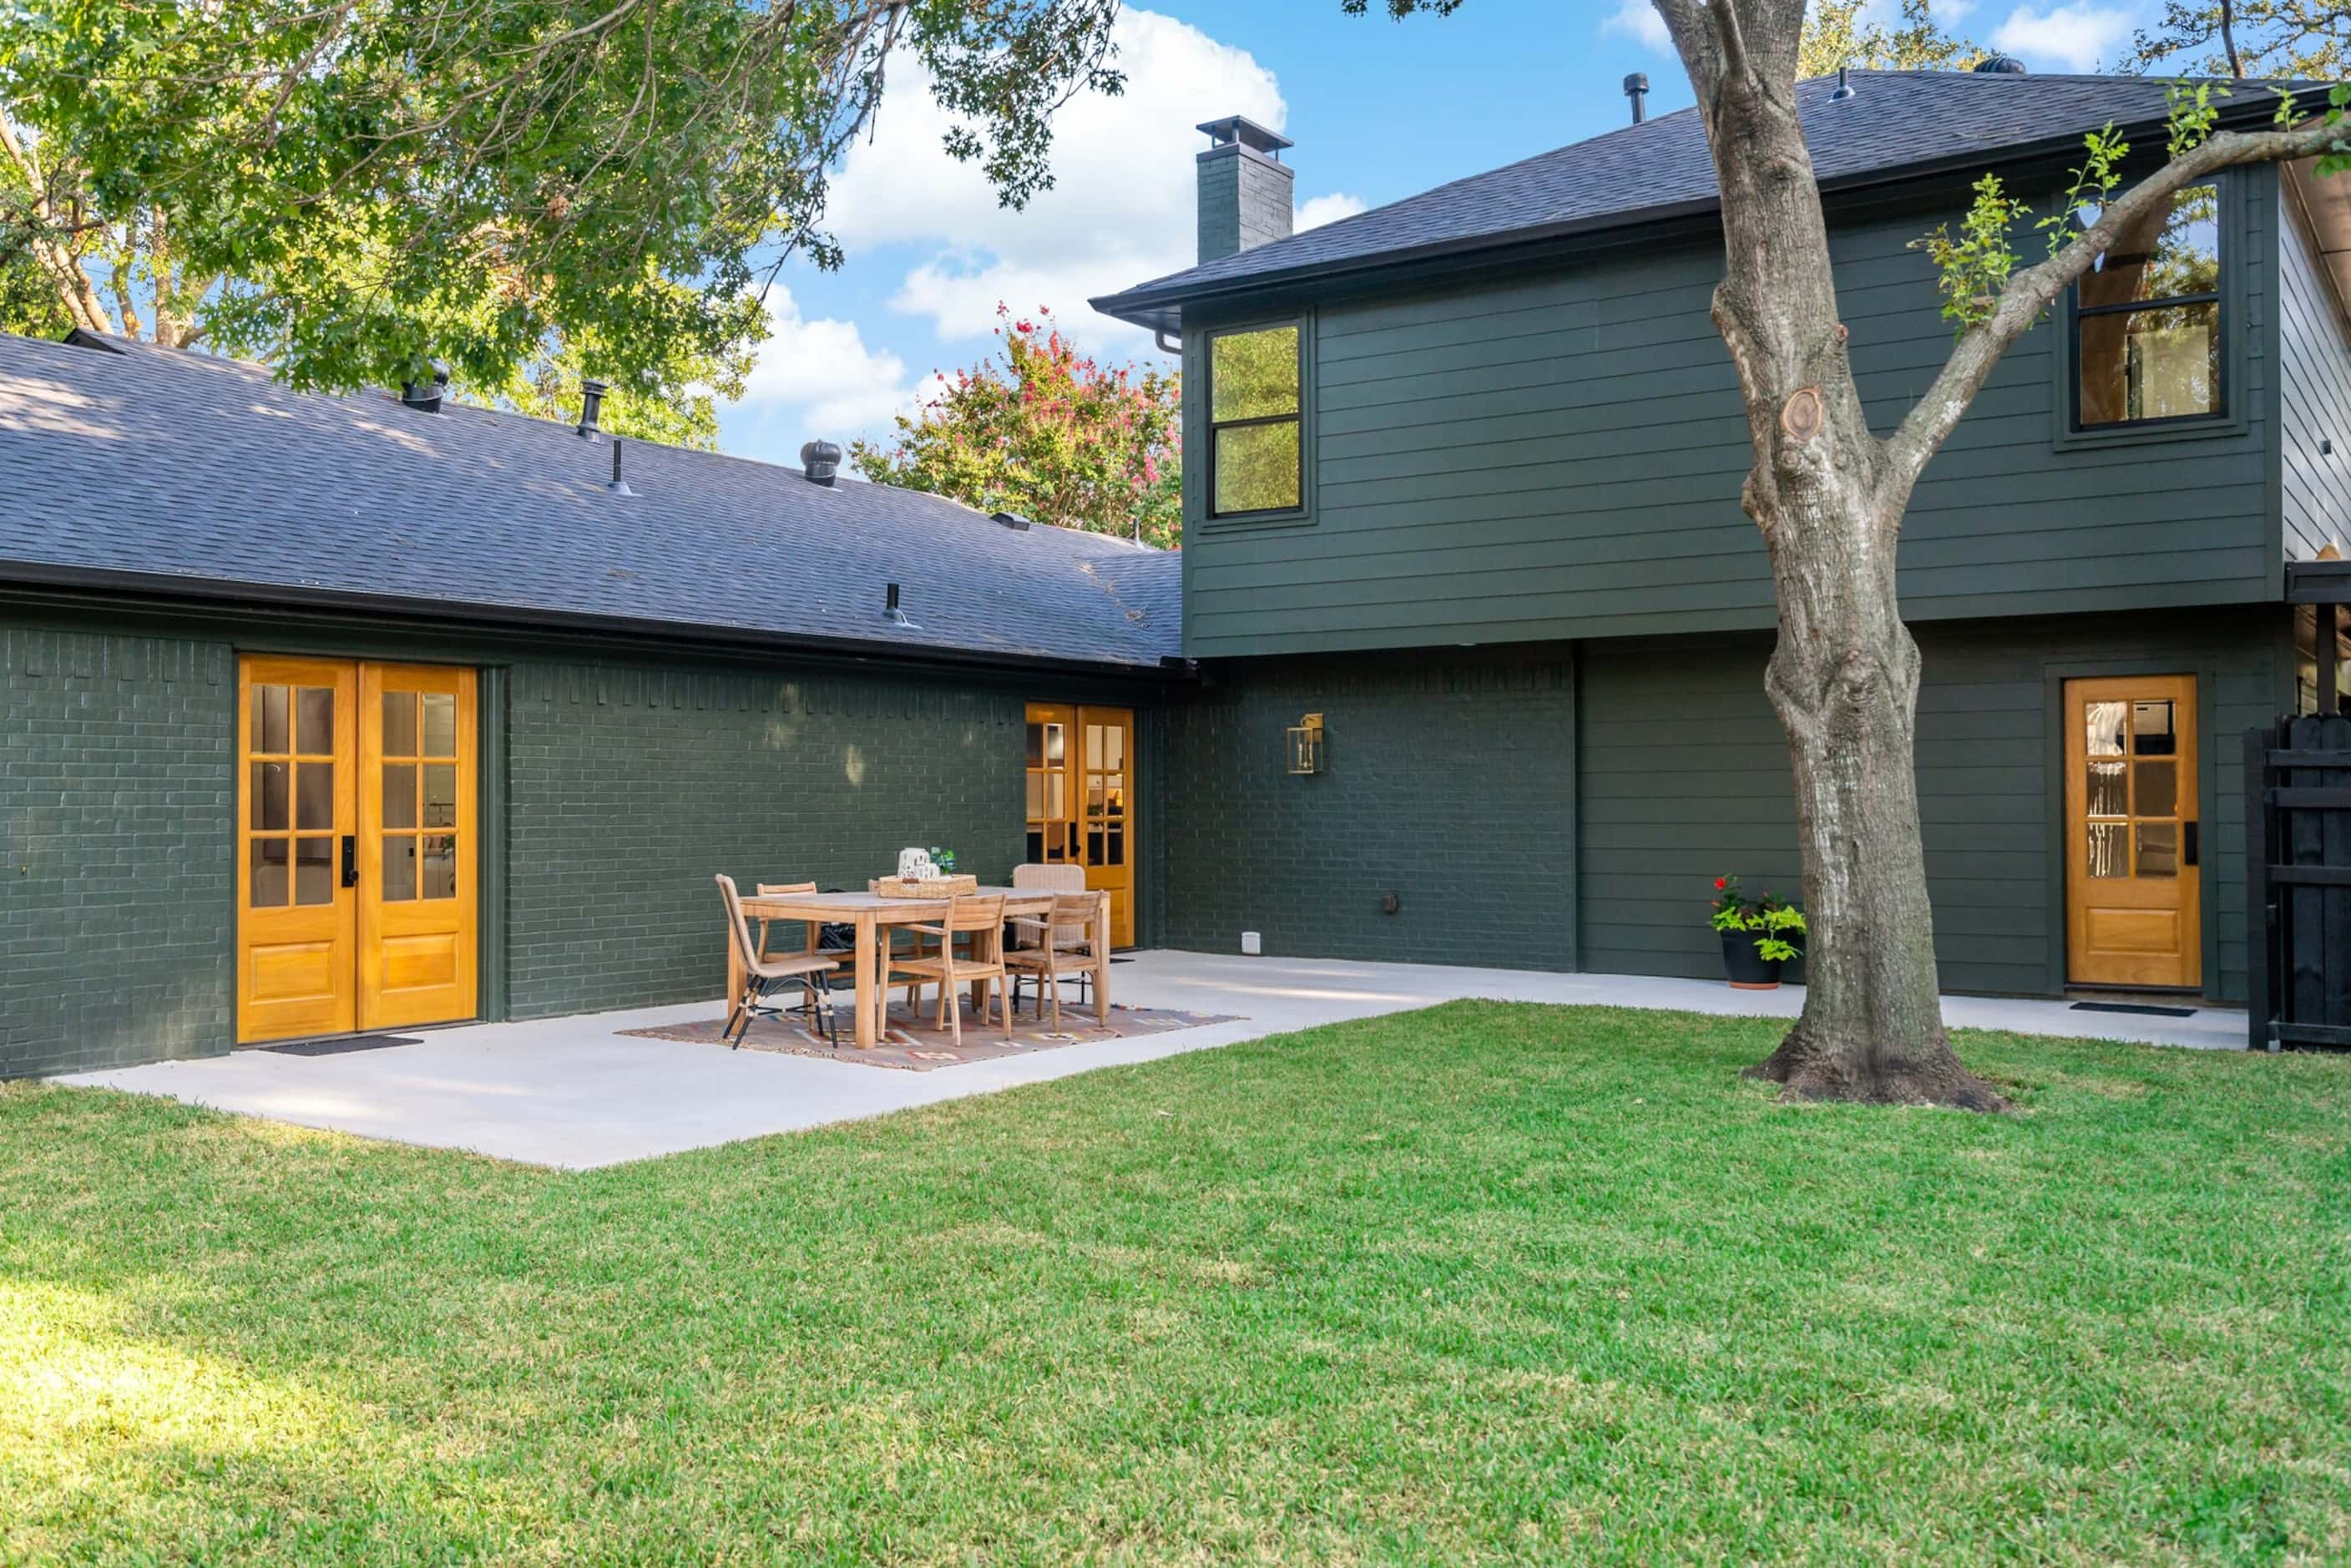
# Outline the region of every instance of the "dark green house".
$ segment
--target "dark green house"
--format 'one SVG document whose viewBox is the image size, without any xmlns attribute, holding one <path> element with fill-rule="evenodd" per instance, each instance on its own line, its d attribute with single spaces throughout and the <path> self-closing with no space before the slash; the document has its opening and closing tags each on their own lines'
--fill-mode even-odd
<svg viewBox="0 0 2351 1568">
<path fill-rule="evenodd" d="M 1699 976 L 1720 972 L 1704 903 L 1718 873 L 1793 893 L 1798 878 L 1788 759 L 1761 683 L 1775 617 L 1763 547 L 1737 503 L 1750 445 L 1732 371 L 1708 316 L 1722 246 L 1702 128 L 1687 111 L 1642 123 L 1311 231 L 1250 244 L 1290 186 L 1282 140 L 1242 120 L 1204 125 L 1200 265 L 1093 303 L 1182 343 L 1187 400 L 1184 647 L 1203 684 L 1165 720 L 1170 813 L 1160 941 L 1223 949 L 1247 926 L 1276 951 Z M 2242 999 L 2247 967 L 2240 736 L 2314 698 L 2311 612 L 2288 607 L 2288 565 L 2335 556 L 2351 524 L 2351 194 L 2302 167 L 2262 167 L 2193 189 L 2008 358 L 1917 489 L 1901 545 L 1903 604 L 1925 653 L 1918 767 L 1942 978 L 1953 989 L 2046 994 L 2098 984 Z M 1918 235 L 1965 209 L 1968 184 L 1989 169 L 2047 210 L 2091 130 L 2110 121 L 2160 148 L 2165 84 L 2138 78 L 2032 77 L 2006 60 L 1991 72 L 1860 73 L 1800 89 L 1862 392 L 1884 430 L 1925 390 L 1951 342 Z M 1328 772 L 1282 777 L 1270 737 L 1311 712 L 1324 721 Z M 2273 100 L 2254 90 L 2228 100 L 2226 119 L 2267 123 Z"/>
<path fill-rule="evenodd" d="M 1186 547 L 1179 558 L 839 477 L 817 443 L 800 470 L 613 441 L 600 432 L 442 403 L 432 386 L 359 398 L 296 394 L 246 367 L 95 339 L 0 345 L 0 1076 L 105 1066 L 297 1036 L 715 998 L 724 956 L 712 874 L 854 885 L 912 844 L 949 845 L 990 881 L 1025 860 L 1070 860 L 1113 894 L 1122 941 L 1230 952 L 1253 933 L 1266 953 L 1706 977 L 1719 973 L 1705 902 L 1716 874 L 1795 890 L 1788 762 L 1761 684 L 1773 619 L 1762 548 L 1736 504 L 1748 449 L 1734 381 L 1707 315 L 1720 250 L 1700 130 L 1688 114 L 1663 118 L 1294 236 L 1282 141 L 1243 120 L 1217 121 L 1200 168 L 1201 266 L 1096 303 L 1181 340 L 1186 369 Z M 2340 552 L 2351 442 L 2351 341 L 2341 293 L 2351 204 L 2302 170 L 2254 169 L 2199 190 L 2009 359 L 1920 487 L 1903 540 L 1905 603 L 1928 658 L 1918 759 L 1944 977 L 1953 989 L 2047 994 L 2095 984 L 2241 999 L 2247 969 L 2238 734 L 2316 697 L 2315 634 L 2287 601 L 2293 570 Z M 1928 263 L 1907 246 L 1992 166 L 2019 192 L 2056 192 L 2085 127 L 2159 120 L 2161 85 L 2111 78 L 1858 72 L 1848 97 L 1802 88 L 1864 393 L 1890 426 L 1947 349 Z"/>
<path fill-rule="evenodd" d="M 611 440 L 600 433 L 440 402 L 434 388 L 358 398 L 294 393 L 250 367 L 129 343 L 0 339 L 0 1076 L 227 1051 L 235 1043 L 476 1018 L 524 1018 L 715 996 L 725 952 L 714 873 L 860 887 L 911 843 L 956 848 L 965 864 L 999 881 L 1023 859 L 1085 859 L 1132 940 L 1139 884 L 1129 847 L 1157 833 L 1155 780 L 1134 763 L 1172 685 L 1179 612 L 1173 556 L 832 476 L 837 449 L 811 449 L 807 471 Z"/>
</svg>

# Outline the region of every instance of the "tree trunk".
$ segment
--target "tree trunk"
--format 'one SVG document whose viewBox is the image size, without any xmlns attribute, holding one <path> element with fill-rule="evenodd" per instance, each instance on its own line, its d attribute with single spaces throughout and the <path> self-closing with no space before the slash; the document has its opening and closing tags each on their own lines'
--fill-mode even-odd
<svg viewBox="0 0 2351 1568">
<path fill-rule="evenodd" d="M 1660 5 L 1691 74 L 1720 183 L 1727 260 L 1713 314 L 1740 377 L 1756 457 L 1741 497 L 1769 548 L 1779 612 L 1779 637 L 1765 685 L 1792 744 L 1808 928 L 1806 1002 L 1800 1021 L 1771 1058 L 1750 1071 L 1805 1098 L 2001 1109 L 2002 1099 L 1957 1061 L 1943 1029 L 1917 804 L 1913 738 L 1919 657 L 1896 603 L 1894 555 L 1909 488 L 1866 423 L 1837 313 L 1826 227 L 1794 99 L 1795 57 L 1803 7 L 1797 0 L 1691 0 Z"/>
</svg>

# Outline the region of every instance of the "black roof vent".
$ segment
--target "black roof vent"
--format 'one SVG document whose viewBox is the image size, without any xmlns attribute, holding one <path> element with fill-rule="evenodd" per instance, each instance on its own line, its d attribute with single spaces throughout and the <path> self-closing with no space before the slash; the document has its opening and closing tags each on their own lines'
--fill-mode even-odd
<svg viewBox="0 0 2351 1568">
<path fill-rule="evenodd" d="M 1015 531 L 1029 531 L 1032 526 L 1031 519 L 1016 512 L 999 510 L 991 514 L 992 521 Z"/>
<path fill-rule="evenodd" d="M 437 413 L 440 409 L 450 378 L 450 371 L 444 362 L 436 360 L 432 361 L 432 374 L 429 382 L 406 382 L 402 383 L 401 400 L 405 406 L 421 413 Z"/>
<path fill-rule="evenodd" d="M 2025 64 L 2014 57 L 1994 53 L 1978 62 L 1971 69 L 1978 74 L 2000 74 L 2022 76 L 2028 74 Z"/>
<path fill-rule="evenodd" d="M 633 497 L 637 494 L 626 482 L 622 476 L 622 441 L 616 436 L 611 443 L 611 477 L 606 487 L 613 495 L 622 497 Z"/>
<path fill-rule="evenodd" d="M 893 580 L 886 583 L 884 620 L 898 627 L 915 630 L 922 629 L 912 622 L 901 606 L 901 585 Z"/>
<path fill-rule="evenodd" d="M 1837 86 L 1830 95 L 1831 101 L 1839 102 L 1850 100 L 1856 96 L 1855 90 L 1850 83 L 1848 68 L 1841 66 L 1837 73 Z"/>
<path fill-rule="evenodd" d="M 799 454 L 805 477 L 812 483 L 827 486 L 834 486 L 841 456 L 841 448 L 836 444 L 820 438 L 804 443 Z"/>
<path fill-rule="evenodd" d="M 1646 73 L 1635 72 L 1623 78 L 1623 90 L 1630 102 L 1631 123 L 1636 125 L 1643 123 L 1646 118 L 1646 98 L 1651 87 Z"/>
<path fill-rule="evenodd" d="M 599 439 L 601 403 L 609 390 L 608 384 L 600 381 L 583 379 L 581 383 L 582 411 L 576 431 L 580 437 L 592 441 Z"/>
</svg>

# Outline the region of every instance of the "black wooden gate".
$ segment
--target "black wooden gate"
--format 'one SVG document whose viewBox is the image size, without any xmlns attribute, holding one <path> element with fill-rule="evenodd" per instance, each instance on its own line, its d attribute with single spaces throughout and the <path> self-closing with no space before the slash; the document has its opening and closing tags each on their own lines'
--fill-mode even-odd
<svg viewBox="0 0 2351 1568">
<path fill-rule="evenodd" d="M 2282 720 L 2275 727 L 2248 731 L 2245 743 L 2251 958 L 2250 1045 L 2256 1050 L 2310 1048 L 2351 1049 L 2351 718 L 2331 714 Z"/>
</svg>

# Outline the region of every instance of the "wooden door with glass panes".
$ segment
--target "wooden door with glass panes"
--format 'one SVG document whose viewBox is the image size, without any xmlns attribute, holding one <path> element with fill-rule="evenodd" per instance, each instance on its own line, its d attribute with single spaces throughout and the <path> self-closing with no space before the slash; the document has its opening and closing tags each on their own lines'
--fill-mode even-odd
<svg viewBox="0 0 2351 1568">
<path fill-rule="evenodd" d="M 475 674 L 470 669 L 369 664 L 361 667 L 360 716 L 360 1028 L 380 1029 L 471 1018 L 476 1011 L 475 871 L 478 861 L 475 792 Z"/>
<path fill-rule="evenodd" d="M 2155 988 L 2195 988 L 2201 985 L 2200 858 L 2195 678 L 2184 675 L 2066 681 L 2064 686 L 2067 821 L 2068 977 L 2073 983 Z"/>
<path fill-rule="evenodd" d="M 345 662 L 255 657 L 243 660 L 239 703 L 237 1039 L 247 1041 L 350 1031 L 357 1015 L 356 899 L 346 874 L 345 858 L 355 852 L 355 790 L 351 760 L 356 727 L 357 669 Z"/>
<path fill-rule="evenodd" d="M 1031 862 L 1081 866 L 1088 888 L 1110 893 L 1113 945 L 1131 946 L 1134 940 L 1133 866 L 1136 854 L 1131 807 L 1134 793 L 1134 716 L 1131 709 L 1031 703 L 1028 707 L 1026 777 L 1028 857 Z"/>
<path fill-rule="evenodd" d="M 238 1040 L 244 1043 L 468 1019 L 476 1015 L 475 676 L 469 670 L 256 656 L 243 660 L 240 695 Z"/>
</svg>

